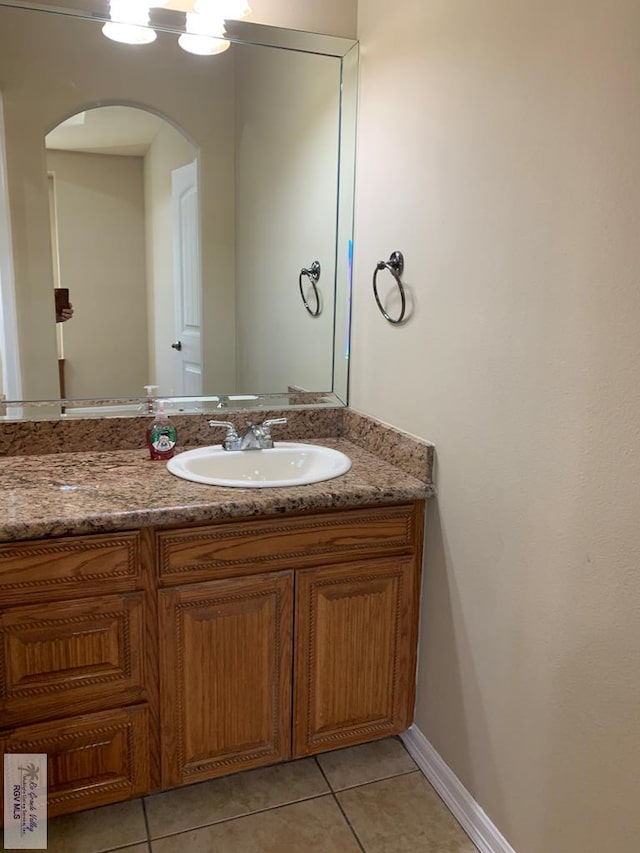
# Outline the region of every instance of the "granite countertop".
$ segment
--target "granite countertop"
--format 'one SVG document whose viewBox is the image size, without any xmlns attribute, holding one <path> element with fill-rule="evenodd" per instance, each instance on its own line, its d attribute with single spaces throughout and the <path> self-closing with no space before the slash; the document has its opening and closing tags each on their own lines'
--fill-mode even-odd
<svg viewBox="0 0 640 853">
<path fill-rule="evenodd" d="M 202 485 L 181 479 L 169 473 L 164 462 L 150 461 L 147 450 L 125 450 L 113 452 L 81 452 L 5 457 L 0 466 L 0 542 L 197 522 L 206 522 L 230 518 L 404 502 L 430 498 L 434 487 L 413 477 L 345 439 L 324 439 L 311 442 L 339 449 L 352 459 L 350 472 L 337 478 L 312 485 L 282 488 L 245 489 Z"/>
</svg>

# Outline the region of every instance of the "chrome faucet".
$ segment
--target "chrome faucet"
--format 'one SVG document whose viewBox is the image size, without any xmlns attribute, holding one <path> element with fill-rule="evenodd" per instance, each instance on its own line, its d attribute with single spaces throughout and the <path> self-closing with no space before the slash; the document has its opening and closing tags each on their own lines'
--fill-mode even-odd
<svg viewBox="0 0 640 853">
<path fill-rule="evenodd" d="M 239 435 L 234 424 L 226 421 L 209 420 L 209 426 L 213 428 L 218 427 L 226 428 L 227 434 L 222 444 L 223 448 L 228 451 L 235 451 L 256 450 L 273 448 L 274 444 L 270 431 L 272 426 L 287 423 L 287 418 L 266 419 L 262 424 L 254 424 L 249 421 L 245 422 L 248 428 L 244 435 Z"/>
</svg>

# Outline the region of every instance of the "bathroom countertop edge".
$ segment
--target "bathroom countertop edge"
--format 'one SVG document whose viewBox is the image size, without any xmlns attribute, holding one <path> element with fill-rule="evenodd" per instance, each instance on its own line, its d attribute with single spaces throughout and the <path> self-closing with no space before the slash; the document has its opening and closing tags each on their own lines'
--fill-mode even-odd
<svg viewBox="0 0 640 853">
<path fill-rule="evenodd" d="M 5 458 L 0 469 L 0 542 L 108 532 L 141 528 L 213 522 L 226 519 L 306 512 L 384 504 L 396 504 L 431 498 L 435 494 L 433 484 L 419 480 L 346 439 L 325 439 L 312 441 L 344 451 L 352 460 L 351 470 L 340 477 L 311 485 L 282 488 L 241 489 L 200 485 L 172 476 L 163 462 L 152 462 L 144 450 L 127 450 L 110 453 L 66 453 Z"/>
</svg>

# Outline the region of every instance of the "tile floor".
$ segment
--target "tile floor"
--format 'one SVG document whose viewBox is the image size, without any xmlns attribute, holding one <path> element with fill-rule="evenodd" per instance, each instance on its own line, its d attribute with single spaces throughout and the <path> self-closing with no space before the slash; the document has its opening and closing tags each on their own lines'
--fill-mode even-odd
<svg viewBox="0 0 640 853">
<path fill-rule="evenodd" d="M 392 738 L 283 764 L 245 772 L 140 799 L 50 821 L 48 853 L 252 853 L 475 853 L 476 849 L 414 763 L 399 739 Z"/>
</svg>

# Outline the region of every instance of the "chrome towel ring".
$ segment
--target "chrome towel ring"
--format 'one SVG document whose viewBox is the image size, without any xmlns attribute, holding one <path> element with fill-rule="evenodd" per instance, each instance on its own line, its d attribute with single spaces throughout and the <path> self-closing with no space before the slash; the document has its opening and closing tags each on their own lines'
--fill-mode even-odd
<svg viewBox="0 0 640 853">
<path fill-rule="evenodd" d="M 309 314 L 313 317 L 317 317 L 321 311 L 321 305 L 319 293 L 317 288 L 317 284 L 320 278 L 321 272 L 321 266 L 318 260 L 314 261 L 309 269 L 305 268 L 301 269 L 299 277 L 299 288 L 301 297 L 305 307 Z M 315 299 L 315 309 L 310 306 L 304 293 L 303 284 L 303 279 L 304 275 L 308 278 L 312 286 Z"/>
<path fill-rule="evenodd" d="M 405 316 L 406 306 L 406 300 L 404 288 L 401 280 L 401 276 L 404 268 L 404 259 L 403 254 L 399 251 L 394 251 L 391 255 L 388 261 L 379 261 L 376 266 L 373 276 L 373 289 L 375 298 L 379 309 L 387 321 L 393 324 L 400 324 L 403 320 Z M 384 308 L 379 297 L 377 289 L 377 273 L 384 269 L 388 270 L 395 280 L 399 290 L 401 299 L 401 308 L 399 316 L 395 319 L 390 316 Z"/>
</svg>

